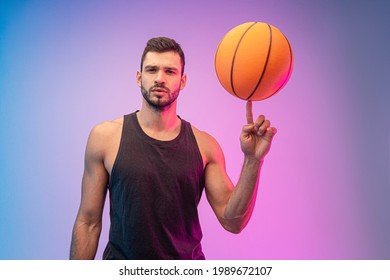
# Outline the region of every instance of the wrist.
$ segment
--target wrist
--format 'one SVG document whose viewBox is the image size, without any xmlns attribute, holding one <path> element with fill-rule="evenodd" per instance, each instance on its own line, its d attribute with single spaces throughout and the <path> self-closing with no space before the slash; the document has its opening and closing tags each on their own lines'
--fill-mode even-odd
<svg viewBox="0 0 390 280">
<path fill-rule="evenodd" d="M 245 155 L 244 158 L 244 164 L 247 165 L 257 165 L 261 166 L 264 160 L 264 158 L 262 158 L 260 159 L 253 155 Z"/>
</svg>

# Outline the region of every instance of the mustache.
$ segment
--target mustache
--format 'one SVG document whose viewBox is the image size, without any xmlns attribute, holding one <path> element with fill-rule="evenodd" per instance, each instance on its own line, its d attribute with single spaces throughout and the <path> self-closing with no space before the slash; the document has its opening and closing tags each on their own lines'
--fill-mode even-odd
<svg viewBox="0 0 390 280">
<path fill-rule="evenodd" d="M 155 84 L 154 86 L 150 88 L 149 92 L 150 92 L 156 89 L 162 89 L 167 92 L 170 93 L 170 89 L 164 85 L 162 84 Z"/>
</svg>

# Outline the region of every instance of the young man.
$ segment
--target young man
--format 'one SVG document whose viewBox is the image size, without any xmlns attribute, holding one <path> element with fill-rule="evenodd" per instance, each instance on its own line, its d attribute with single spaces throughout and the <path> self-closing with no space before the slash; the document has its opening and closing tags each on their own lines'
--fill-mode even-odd
<svg viewBox="0 0 390 280">
<path fill-rule="evenodd" d="M 85 167 L 82 183 L 82 195 L 80 207 L 73 230 L 70 259 L 94 259 L 101 230 L 102 213 L 107 190 L 110 192 L 110 237 L 103 256 L 104 259 L 205 259 L 201 245 L 202 233 L 198 218 L 197 207 L 204 187 L 207 198 L 221 225 L 230 232 L 239 233 L 248 223 L 255 203 L 259 174 L 264 157 L 269 151 L 272 139 L 276 131 L 262 115 L 254 121 L 252 115 L 251 101 L 247 103 L 246 113 L 247 123 L 243 128 L 240 138 L 241 148 L 244 154 L 244 161 L 240 178 L 235 188 L 226 173 L 224 155 L 217 141 L 207 133 L 199 130 L 177 116 L 176 111 L 178 93 L 186 86 L 186 77 L 184 73 L 185 59 L 181 47 L 172 39 L 161 37 L 149 40 L 143 54 L 141 61 L 141 69 L 137 73 L 137 81 L 143 96 L 143 102 L 140 110 L 110 122 L 105 122 L 93 128 L 88 139 L 85 157 Z"/>
</svg>

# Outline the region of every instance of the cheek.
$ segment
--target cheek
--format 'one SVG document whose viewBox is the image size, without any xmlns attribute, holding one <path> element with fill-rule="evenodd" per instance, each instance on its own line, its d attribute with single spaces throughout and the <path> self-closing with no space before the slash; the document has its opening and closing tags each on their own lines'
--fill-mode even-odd
<svg viewBox="0 0 390 280">
<path fill-rule="evenodd" d="M 147 80 L 144 78 L 140 78 L 138 81 L 139 88 L 140 87 L 149 88 L 149 84 Z"/>
</svg>

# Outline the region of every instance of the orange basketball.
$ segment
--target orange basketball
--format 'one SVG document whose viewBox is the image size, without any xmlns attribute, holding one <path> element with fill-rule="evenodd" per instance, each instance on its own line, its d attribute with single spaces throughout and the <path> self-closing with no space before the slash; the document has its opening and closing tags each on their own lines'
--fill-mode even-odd
<svg viewBox="0 0 390 280">
<path fill-rule="evenodd" d="M 237 26 L 229 31 L 221 41 L 217 49 L 215 57 L 215 70 L 221 85 L 232 95 L 245 100 L 262 100 L 270 97 L 280 91 L 287 83 L 291 75 L 293 67 L 293 53 L 289 42 L 282 32 L 278 29 L 270 24 L 259 22 L 248 22 Z"/>
</svg>

